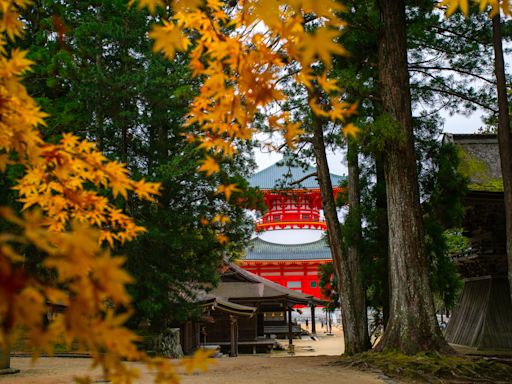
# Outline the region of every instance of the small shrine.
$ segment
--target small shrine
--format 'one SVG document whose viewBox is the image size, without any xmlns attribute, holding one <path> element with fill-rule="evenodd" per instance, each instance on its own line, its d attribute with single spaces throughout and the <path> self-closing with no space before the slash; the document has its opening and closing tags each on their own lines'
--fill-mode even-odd
<svg viewBox="0 0 512 384">
<path fill-rule="evenodd" d="M 449 343 L 475 350 L 491 351 L 495 353 L 512 350 L 512 306 L 507 275 L 507 266 L 504 197 L 497 137 L 493 135 L 481 135 L 455 134 L 445 136 L 444 141 L 456 144 L 461 162 L 459 170 L 470 179 L 469 192 L 464 201 L 465 213 L 463 224 L 463 234 L 469 238 L 469 247 L 461 254 L 453 255 L 453 259 L 464 281 L 464 288 L 460 299 L 449 321 L 445 336 Z"/>
<path fill-rule="evenodd" d="M 300 167 L 288 165 L 286 159 L 253 175 L 249 180 L 251 186 L 260 188 L 264 194 L 264 200 L 269 210 L 257 219 L 255 228 L 256 236 L 247 250 L 247 255 L 241 264 L 244 269 L 286 287 L 322 299 L 319 284 L 318 269 L 320 264 L 331 262 L 331 252 L 325 234 L 327 227 L 323 216 L 319 185 L 316 176 L 316 167 Z M 334 196 L 341 191 L 340 184 L 346 179 L 342 176 L 331 174 Z"/>
</svg>

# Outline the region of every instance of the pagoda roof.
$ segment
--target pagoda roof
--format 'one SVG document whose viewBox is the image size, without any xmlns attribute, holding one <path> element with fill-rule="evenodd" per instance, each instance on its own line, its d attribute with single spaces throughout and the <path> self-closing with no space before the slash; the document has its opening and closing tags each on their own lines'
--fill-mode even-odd
<svg viewBox="0 0 512 384">
<path fill-rule="evenodd" d="M 311 166 L 302 167 L 287 165 L 285 160 L 282 160 L 252 175 L 249 179 L 249 183 L 251 187 L 258 187 L 264 190 L 281 189 L 293 187 L 295 189 L 319 189 L 318 181 L 316 176 L 309 177 L 299 182 L 298 181 L 311 174 L 316 172 L 316 168 Z M 346 180 L 345 176 L 336 175 L 331 173 L 331 180 L 333 187 L 339 186 L 342 181 Z"/>
<path fill-rule="evenodd" d="M 455 144 L 457 148 L 460 160 L 459 171 L 470 179 L 469 189 L 475 191 L 485 191 L 496 192 L 503 191 L 503 185 L 500 161 L 498 140 L 496 135 L 492 134 L 445 134 L 443 141 Z"/>
<path fill-rule="evenodd" d="M 324 238 L 313 242 L 300 244 L 280 244 L 268 242 L 260 238 L 256 238 L 252 242 L 247 251 L 247 255 L 245 259 L 249 261 L 258 260 L 332 260 L 331 251 L 327 242 Z"/>
</svg>

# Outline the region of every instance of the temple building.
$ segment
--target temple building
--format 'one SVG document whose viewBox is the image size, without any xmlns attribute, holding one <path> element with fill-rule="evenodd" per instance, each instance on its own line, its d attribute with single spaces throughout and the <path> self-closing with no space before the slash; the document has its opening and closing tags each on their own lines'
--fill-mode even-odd
<svg viewBox="0 0 512 384">
<path fill-rule="evenodd" d="M 281 161 L 253 175 L 249 180 L 251 186 L 260 188 L 264 194 L 264 201 L 269 210 L 256 220 L 256 234 L 241 265 L 246 270 L 293 290 L 322 299 L 319 284 L 318 269 L 320 265 L 332 261 L 331 252 L 325 234 L 327 228 L 322 212 L 320 191 L 315 167 L 296 167 L 287 165 L 285 161 Z M 340 185 L 344 177 L 331 174 L 334 195 L 341 191 Z"/>
<path fill-rule="evenodd" d="M 464 288 L 458 303 L 454 309 L 444 336 L 448 342 L 468 352 L 485 351 L 493 354 L 512 351 L 512 304 L 507 276 L 508 271 L 506 249 L 506 225 L 502 176 L 500 164 L 498 141 L 496 135 L 468 134 L 445 134 L 444 143 L 453 143 L 457 148 L 460 159 L 459 171 L 470 179 L 469 191 L 464 200 L 465 216 L 462 224 L 463 234 L 469 241 L 468 247 L 462 252 L 453 256 L 454 262 L 464 280 Z"/>
</svg>

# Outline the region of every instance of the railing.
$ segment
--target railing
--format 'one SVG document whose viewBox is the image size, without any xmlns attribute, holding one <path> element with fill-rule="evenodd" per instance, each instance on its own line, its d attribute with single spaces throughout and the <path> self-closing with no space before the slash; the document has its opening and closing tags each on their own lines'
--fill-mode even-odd
<svg viewBox="0 0 512 384">
<path fill-rule="evenodd" d="M 316 214 L 304 214 L 267 214 L 255 221 L 257 225 L 264 224 L 272 223 L 291 222 L 314 222 L 325 223 L 324 219 L 320 218 L 320 215 Z"/>
</svg>

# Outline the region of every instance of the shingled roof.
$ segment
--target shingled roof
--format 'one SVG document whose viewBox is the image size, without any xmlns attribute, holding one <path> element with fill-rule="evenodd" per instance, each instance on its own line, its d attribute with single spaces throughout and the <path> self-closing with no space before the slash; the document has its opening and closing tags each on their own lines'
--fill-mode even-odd
<svg viewBox="0 0 512 384">
<path fill-rule="evenodd" d="M 309 166 L 303 168 L 295 166 L 290 166 L 284 163 L 286 161 L 280 161 L 256 173 L 251 177 L 249 179 L 250 186 L 266 190 L 281 188 L 280 186 L 307 189 L 319 189 L 319 185 L 316 176 L 310 177 L 296 184 L 291 184 L 300 180 L 306 176 L 316 172 L 316 168 Z M 347 177 L 337 175 L 330 173 L 331 179 L 333 187 L 339 186 L 341 182 L 345 180 Z"/>
<path fill-rule="evenodd" d="M 460 159 L 459 171 L 470 179 L 469 190 L 486 191 L 496 192 L 503 191 L 503 185 L 497 136 L 489 134 L 445 134 L 443 141 L 455 144 L 457 146 Z"/>
<path fill-rule="evenodd" d="M 301 244 L 278 244 L 265 241 L 260 238 L 256 238 L 252 242 L 247 251 L 246 260 L 331 260 L 331 252 L 326 239 L 321 239 L 313 242 Z"/>
</svg>

